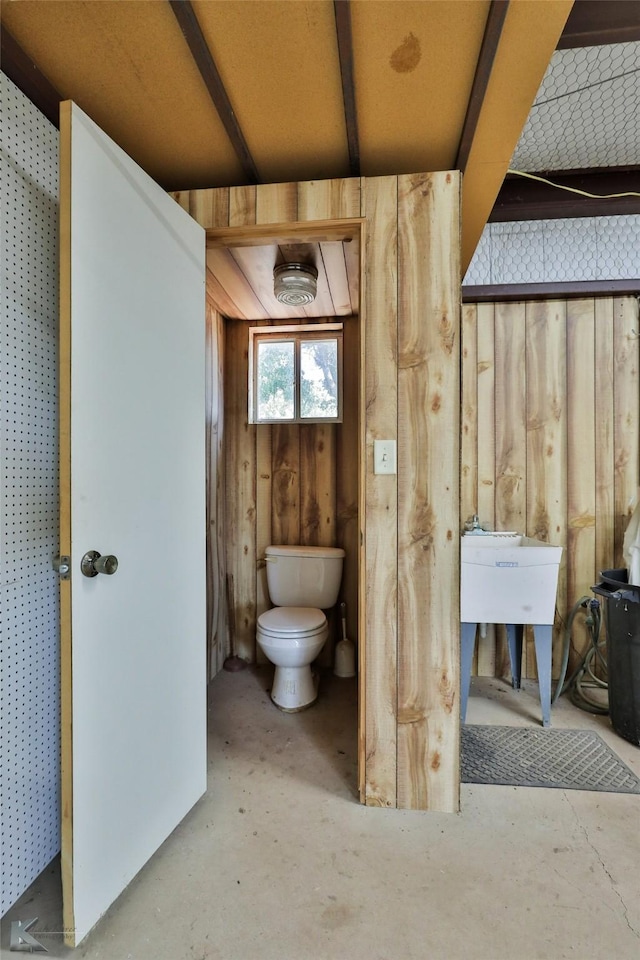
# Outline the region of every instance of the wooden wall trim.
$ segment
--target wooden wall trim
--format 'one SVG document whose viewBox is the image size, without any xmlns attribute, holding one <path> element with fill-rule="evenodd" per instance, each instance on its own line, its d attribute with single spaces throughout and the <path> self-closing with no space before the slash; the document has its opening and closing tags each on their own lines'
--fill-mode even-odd
<svg viewBox="0 0 640 960">
<path fill-rule="evenodd" d="M 480 286 L 470 285 L 462 286 L 462 303 L 491 303 L 521 301 L 569 299 L 580 299 L 591 297 L 602 297 L 640 295 L 640 278 L 635 279 L 519 284 L 485 285 Z"/>
</svg>

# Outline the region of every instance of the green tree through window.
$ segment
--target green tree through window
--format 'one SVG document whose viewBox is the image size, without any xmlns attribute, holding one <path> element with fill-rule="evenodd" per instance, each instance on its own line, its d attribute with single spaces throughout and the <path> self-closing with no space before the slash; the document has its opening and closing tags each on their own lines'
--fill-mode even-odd
<svg viewBox="0 0 640 960">
<path fill-rule="evenodd" d="M 250 422 L 307 422 L 321 420 L 339 421 L 341 417 L 340 393 L 342 325 L 332 324 L 328 329 L 337 333 L 320 332 L 317 327 L 280 328 L 276 331 L 263 328 L 250 328 Z"/>
</svg>

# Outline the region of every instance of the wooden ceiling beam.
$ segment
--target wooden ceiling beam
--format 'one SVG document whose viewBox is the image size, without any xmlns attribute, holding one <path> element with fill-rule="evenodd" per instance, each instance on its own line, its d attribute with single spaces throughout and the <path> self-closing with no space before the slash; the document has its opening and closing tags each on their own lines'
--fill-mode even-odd
<svg viewBox="0 0 640 960">
<path fill-rule="evenodd" d="M 190 0 L 169 0 L 171 7 L 226 132 L 237 155 L 248 183 L 253 184 L 260 182 L 258 171 L 210 50 L 206 42 Z"/>
<path fill-rule="evenodd" d="M 494 222 L 635 214 L 640 214 L 640 168 L 607 168 L 599 170 L 559 171 L 538 174 L 555 183 L 597 195 L 602 199 L 594 199 L 554 187 L 542 182 L 516 176 L 508 176 L 502 185 L 489 219 Z M 634 192 L 639 196 L 608 198 L 604 195 Z"/>
<path fill-rule="evenodd" d="M 557 45 L 557 49 L 566 49 L 634 41 L 640 40 L 640 3 L 635 0 L 576 0 Z"/>
<path fill-rule="evenodd" d="M 463 127 L 454 167 L 464 173 L 472 146 L 495 58 L 509 6 L 509 0 L 492 0 L 481 45 Z"/>
<path fill-rule="evenodd" d="M 0 56 L 3 71 L 12 81 L 50 121 L 55 127 L 59 129 L 59 104 L 63 99 L 56 89 L 28 56 L 7 29 L 3 26 L 0 32 Z"/>
<path fill-rule="evenodd" d="M 542 3 L 519 2 L 510 4 L 471 146 L 462 185 L 462 273 L 466 271 L 504 180 L 517 143 L 572 6 L 572 0 L 546 0 Z"/>
<path fill-rule="evenodd" d="M 350 0 L 334 0 L 334 6 L 344 108 L 349 157 L 350 175 L 360 177 L 360 155 L 355 90 Z"/>
</svg>

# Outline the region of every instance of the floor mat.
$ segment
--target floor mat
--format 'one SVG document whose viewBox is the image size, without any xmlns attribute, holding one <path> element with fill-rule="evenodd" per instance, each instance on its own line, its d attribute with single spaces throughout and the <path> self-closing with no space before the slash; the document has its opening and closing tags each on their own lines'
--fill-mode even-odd
<svg viewBox="0 0 640 960">
<path fill-rule="evenodd" d="M 462 725 L 461 778 L 463 782 L 625 793 L 640 793 L 640 780 L 615 754 L 596 732 L 582 730 L 530 728 L 482 725 Z"/>
</svg>

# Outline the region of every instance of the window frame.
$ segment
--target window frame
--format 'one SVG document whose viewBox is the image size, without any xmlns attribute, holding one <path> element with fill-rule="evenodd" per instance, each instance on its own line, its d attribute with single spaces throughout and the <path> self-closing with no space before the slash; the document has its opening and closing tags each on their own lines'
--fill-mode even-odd
<svg viewBox="0 0 640 960">
<path fill-rule="evenodd" d="M 258 425 L 290 425 L 326 423 L 342 423 L 343 416 L 343 323 L 318 323 L 314 324 L 249 327 L 248 372 L 248 423 Z M 300 359 L 301 343 L 324 339 L 337 340 L 337 401 L 338 409 L 336 417 L 302 417 L 300 413 L 301 405 L 300 396 L 301 392 Z M 294 417 L 270 419 L 258 417 L 258 387 L 257 383 L 258 371 L 258 348 L 259 342 L 294 342 Z"/>
</svg>

